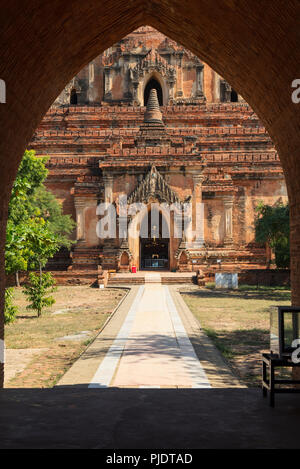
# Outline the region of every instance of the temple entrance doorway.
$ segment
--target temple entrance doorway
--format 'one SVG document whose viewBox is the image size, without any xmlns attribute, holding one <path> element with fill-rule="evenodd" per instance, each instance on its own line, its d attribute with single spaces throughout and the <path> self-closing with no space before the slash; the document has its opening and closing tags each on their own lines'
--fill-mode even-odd
<svg viewBox="0 0 300 469">
<path fill-rule="evenodd" d="M 140 270 L 169 270 L 169 244 L 168 239 L 140 239 L 140 257 L 141 261 Z"/>
<path fill-rule="evenodd" d="M 159 102 L 159 106 L 163 106 L 163 95 L 162 88 L 160 84 L 155 78 L 151 78 L 148 82 L 145 88 L 144 93 L 144 106 L 147 106 L 147 104 L 149 97 L 151 89 L 156 89 L 157 93 L 158 100 Z"/>
<path fill-rule="evenodd" d="M 140 233 L 140 270 L 169 270 L 169 239 L 168 235 L 169 231 L 166 221 L 161 212 L 156 210 L 149 210 L 147 214 L 144 217 L 142 221 Z"/>
</svg>

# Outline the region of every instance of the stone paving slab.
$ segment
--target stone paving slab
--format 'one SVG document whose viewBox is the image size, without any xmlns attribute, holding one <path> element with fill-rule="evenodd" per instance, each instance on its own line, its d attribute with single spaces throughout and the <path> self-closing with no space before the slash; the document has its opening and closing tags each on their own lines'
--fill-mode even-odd
<svg viewBox="0 0 300 469">
<path fill-rule="evenodd" d="M 93 388 L 106 387 L 110 385 L 113 379 L 114 375 L 123 353 L 135 319 L 136 311 L 139 305 L 144 292 L 144 286 L 140 286 L 130 305 L 129 310 L 117 335 L 102 361 L 96 371 L 89 385 L 89 388 Z"/>
<path fill-rule="evenodd" d="M 190 310 L 180 294 L 181 286 L 170 286 L 169 288 L 175 304 L 176 305 L 185 328 L 188 334 L 196 354 L 199 359 L 212 386 L 218 388 L 247 388 L 238 378 L 225 360 L 222 355 L 209 338 L 202 330 L 199 322 Z"/>
<path fill-rule="evenodd" d="M 182 354 L 178 345 L 173 325 L 166 302 L 166 298 L 164 292 L 164 287 L 159 284 L 147 285 L 145 287 L 143 296 L 139 304 L 136 317 L 125 347 L 115 378 L 112 384 L 114 386 L 145 386 L 149 387 L 170 386 L 184 386 L 191 387 L 193 383 L 189 374 L 185 369 Z"/>
</svg>

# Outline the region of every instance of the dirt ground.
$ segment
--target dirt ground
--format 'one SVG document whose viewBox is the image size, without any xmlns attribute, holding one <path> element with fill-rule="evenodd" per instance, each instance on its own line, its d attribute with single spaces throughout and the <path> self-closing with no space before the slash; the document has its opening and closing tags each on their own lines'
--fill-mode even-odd
<svg viewBox="0 0 300 469">
<path fill-rule="evenodd" d="M 53 293 L 56 303 L 45 311 L 41 317 L 37 318 L 35 312 L 26 309 L 27 301 L 22 288 L 15 288 L 14 302 L 20 310 L 15 322 L 5 326 L 6 358 L 8 366 L 8 372 L 5 378 L 5 387 L 52 387 L 93 340 L 99 332 L 105 322 L 127 291 L 123 289 L 112 288 L 102 289 L 92 288 L 88 286 L 61 286 Z"/>
<path fill-rule="evenodd" d="M 183 297 L 189 307 L 200 323 L 202 328 L 221 352 L 226 360 L 241 380 L 249 386 L 257 386 L 261 384 L 261 352 L 269 350 L 269 309 L 271 305 L 285 305 L 290 304 L 290 290 L 278 290 L 270 288 L 265 290 L 245 289 L 237 291 L 223 291 L 203 289 L 194 289 L 190 291 L 182 291 Z"/>
</svg>

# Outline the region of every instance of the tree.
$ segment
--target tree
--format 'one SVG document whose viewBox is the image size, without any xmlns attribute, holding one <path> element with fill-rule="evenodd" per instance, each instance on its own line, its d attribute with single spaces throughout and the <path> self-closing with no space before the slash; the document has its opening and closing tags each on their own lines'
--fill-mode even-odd
<svg viewBox="0 0 300 469">
<path fill-rule="evenodd" d="M 47 306 L 51 306 L 55 301 L 52 296 L 45 296 L 55 291 L 54 280 L 49 272 L 38 275 L 32 272 L 29 275 L 29 283 L 25 285 L 25 295 L 29 298 L 30 303 L 27 307 L 28 309 L 32 309 L 36 311 L 39 318 L 41 316 L 43 309 Z"/>
<path fill-rule="evenodd" d="M 12 190 L 8 213 L 8 220 L 15 224 L 15 225 L 27 219 L 32 215 L 32 210 L 30 198 L 39 187 L 41 187 L 47 176 L 48 172 L 45 166 L 48 157 L 41 158 L 35 156 L 35 152 L 33 150 L 29 151 L 26 150 L 20 165 Z"/>
<path fill-rule="evenodd" d="M 46 189 L 44 184 L 36 189 L 30 198 L 31 212 L 37 216 L 41 217 L 48 222 L 50 230 L 57 236 L 59 247 L 63 247 L 70 248 L 74 242 L 69 238 L 76 225 L 70 215 L 63 215 L 62 206 L 52 193 Z"/>
<path fill-rule="evenodd" d="M 6 234 L 5 261 L 5 268 L 7 275 L 11 274 L 16 273 L 21 270 L 27 270 L 28 262 L 28 254 L 29 254 L 26 241 L 27 226 L 23 223 L 16 225 L 10 220 L 8 220 Z"/>
<path fill-rule="evenodd" d="M 16 284 L 19 285 L 18 271 L 38 268 L 41 273 L 49 258 L 53 256 L 62 246 L 69 248 L 73 242 L 68 238 L 76 225 L 69 215 L 63 215 L 61 205 L 51 193 L 43 185 L 48 172 L 45 166 L 47 158 L 36 157 L 34 151 L 25 151 L 12 191 L 9 209 L 5 254 L 5 265 L 7 274 L 16 273 Z"/>
<path fill-rule="evenodd" d="M 5 252 L 5 268 L 7 274 L 16 273 L 16 284 L 19 285 L 19 281 L 18 274 L 19 270 L 27 270 L 30 251 L 30 247 L 28 244 L 29 220 L 32 215 L 32 209 L 29 200 L 30 196 L 42 185 L 48 173 L 45 164 L 48 158 L 36 158 L 34 151 L 25 151 L 24 155 L 19 168 L 16 179 L 13 186 L 8 212 L 7 230 Z"/>
<path fill-rule="evenodd" d="M 28 263 L 29 269 L 39 269 L 41 277 L 42 274 L 42 269 L 46 264 L 49 258 L 51 258 L 59 248 L 59 239 L 51 230 L 48 223 L 42 218 L 28 219 L 27 233 L 25 234 L 28 251 Z"/>
<path fill-rule="evenodd" d="M 275 256 L 275 263 L 278 268 L 285 268 L 290 266 L 290 252 L 289 237 L 290 233 L 289 216 L 289 206 L 281 203 L 272 206 L 261 203 L 256 207 L 257 216 L 255 222 L 255 237 L 257 242 L 262 243 L 268 243 L 270 247 L 274 250 Z"/>
</svg>

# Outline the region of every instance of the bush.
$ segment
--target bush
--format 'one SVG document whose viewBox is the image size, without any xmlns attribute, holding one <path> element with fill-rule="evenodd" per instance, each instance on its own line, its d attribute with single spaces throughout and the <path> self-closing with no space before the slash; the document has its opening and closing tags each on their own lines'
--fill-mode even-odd
<svg viewBox="0 0 300 469">
<path fill-rule="evenodd" d="M 51 273 L 39 273 L 41 274 L 29 273 L 29 284 L 25 285 L 25 289 L 24 293 L 28 298 L 31 303 L 26 308 L 31 309 L 37 311 L 38 317 L 41 316 L 43 308 L 49 306 L 53 305 L 55 303 L 55 299 L 50 296 L 45 296 L 53 292 L 57 289 L 54 286 L 55 283 Z"/>
<path fill-rule="evenodd" d="M 5 324 L 12 323 L 15 319 L 18 312 L 18 308 L 14 305 L 13 304 L 13 292 L 14 290 L 11 286 L 10 288 L 6 288 L 5 293 L 5 299 L 4 318 L 4 322 Z"/>
<path fill-rule="evenodd" d="M 259 243 L 266 243 L 271 247 L 275 254 L 275 262 L 277 268 L 290 268 L 290 236 L 289 213 L 289 204 L 285 205 L 280 202 L 272 206 L 259 203 L 256 209 L 257 216 L 255 222 L 255 240 Z"/>
</svg>

